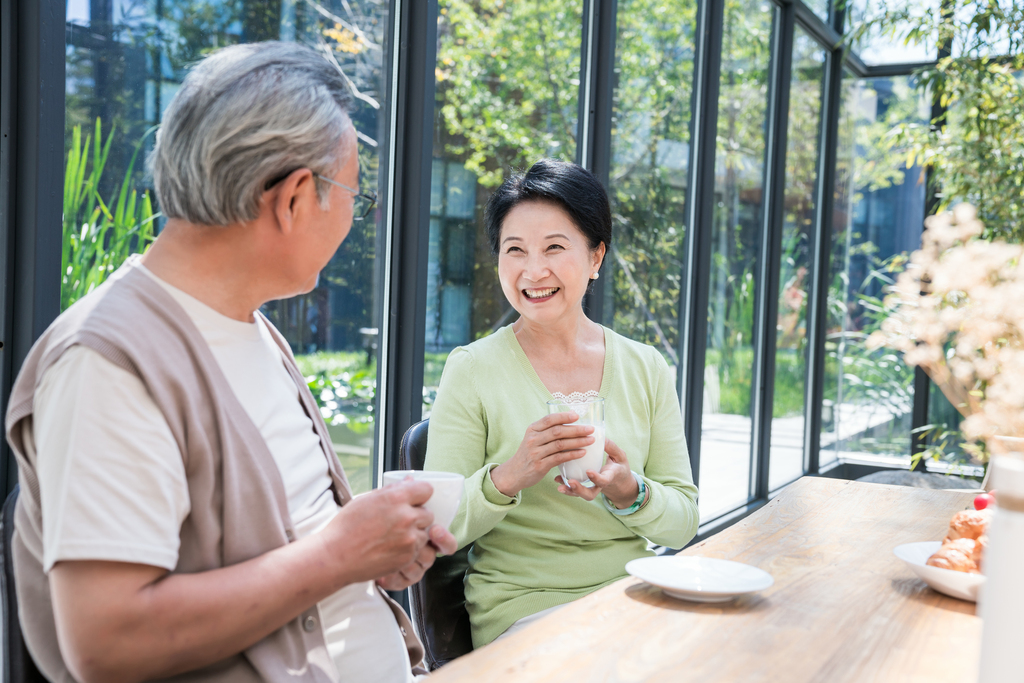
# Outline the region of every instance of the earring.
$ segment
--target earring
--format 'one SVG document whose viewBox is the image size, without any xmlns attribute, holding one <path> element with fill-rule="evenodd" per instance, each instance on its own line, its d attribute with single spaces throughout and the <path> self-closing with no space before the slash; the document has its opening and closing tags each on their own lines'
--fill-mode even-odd
<svg viewBox="0 0 1024 683">
<path fill-rule="evenodd" d="M 595 272 L 591 275 L 591 279 L 594 280 L 598 279 L 599 277 L 599 272 Z"/>
</svg>

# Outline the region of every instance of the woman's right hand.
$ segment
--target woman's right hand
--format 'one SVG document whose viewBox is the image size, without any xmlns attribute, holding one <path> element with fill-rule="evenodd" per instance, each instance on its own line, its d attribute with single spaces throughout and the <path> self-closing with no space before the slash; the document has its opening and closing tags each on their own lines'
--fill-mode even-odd
<svg viewBox="0 0 1024 683">
<path fill-rule="evenodd" d="M 506 496 L 513 497 L 520 491 L 536 484 L 544 478 L 552 468 L 571 460 L 578 459 L 585 454 L 584 447 L 594 443 L 594 426 L 568 424 L 578 420 L 579 416 L 573 412 L 563 412 L 548 415 L 528 427 L 524 438 L 514 456 L 493 470 L 491 474 L 491 480 L 497 490 Z"/>
</svg>

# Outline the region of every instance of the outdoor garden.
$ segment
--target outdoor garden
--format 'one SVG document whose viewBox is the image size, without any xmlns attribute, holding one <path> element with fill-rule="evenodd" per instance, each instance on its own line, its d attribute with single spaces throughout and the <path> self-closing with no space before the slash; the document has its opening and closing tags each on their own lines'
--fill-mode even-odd
<svg viewBox="0 0 1024 683">
<path fill-rule="evenodd" d="M 1024 100 L 1021 83 L 1024 11 L 979 0 L 957 4 L 957 12 L 922 12 L 886 1 L 855 8 L 859 23 L 847 38 L 853 47 L 877 39 L 912 44 L 937 40 L 943 57 L 909 77 L 862 79 L 844 74 L 828 295 L 822 448 L 840 454 L 910 456 L 914 371 L 900 346 L 866 344 L 899 309 L 891 288 L 910 264 L 923 217 L 968 202 L 976 206 L 982 230 L 968 241 L 1020 243 L 1024 237 Z M 124 46 L 120 54 L 69 48 L 62 304 L 64 309 L 104 280 L 131 253 L 144 250 L 163 225 L 143 167 L 159 115 L 188 65 L 212 49 L 241 40 L 280 37 L 281 27 L 336 61 L 354 84 L 363 186 L 376 187 L 381 135 L 381 62 L 386 8 L 371 0 L 346 3 L 344 17 L 311 0 L 295 3 L 214 3 L 164 0 L 158 21 L 131 9 L 105 29 Z M 582 1 L 441 0 L 438 30 L 434 157 L 461 164 L 477 181 L 470 337 L 479 339 L 510 319 L 482 233 L 482 204 L 508 173 L 546 155 L 572 161 L 576 154 Z M 683 260 L 696 0 L 619 0 L 611 166 L 608 182 L 615 224 L 614 244 L 604 271 L 604 324 L 661 350 L 670 365 L 678 365 Z M 760 233 L 772 13 L 756 2 L 726 0 L 715 173 L 717 206 L 712 226 L 696 226 L 713 234 L 703 413 L 750 416 L 754 323 Z M 357 491 L 369 488 L 377 366 L 373 354 L 379 242 L 375 220 L 358 223 L 323 275 L 319 288 L 303 298 L 268 304 L 264 312 L 287 335 Z M 825 53 L 809 42 L 794 52 L 786 178 L 786 222 L 779 284 L 773 416 L 801 417 L 806 409 L 808 283 Z M 958 433 L 963 406 L 951 403 L 939 377 L 935 386 L 923 456 L 964 463 L 983 454 L 983 445 Z M 427 348 L 423 386 L 424 415 L 428 413 L 449 348 Z M 147 97 L 139 103 L 132 62 L 159 76 L 143 85 Z M 922 213 L 900 226 L 892 216 L 917 202 Z M 100 66 L 107 85 L 123 96 L 100 98 Z"/>
</svg>

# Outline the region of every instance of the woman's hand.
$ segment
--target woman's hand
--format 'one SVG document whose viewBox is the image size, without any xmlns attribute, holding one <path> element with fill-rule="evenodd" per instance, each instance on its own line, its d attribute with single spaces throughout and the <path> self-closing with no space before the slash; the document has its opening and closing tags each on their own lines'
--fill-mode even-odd
<svg viewBox="0 0 1024 683">
<path fill-rule="evenodd" d="M 614 506 L 622 510 L 633 504 L 639 494 L 639 488 L 635 479 L 632 475 L 626 455 L 613 441 L 605 438 L 605 452 L 609 455 L 600 472 L 587 471 L 587 476 L 595 485 L 589 488 L 571 478 L 567 484 L 560 475 L 556 479 L 560 485 L 557 491 L 567 495 L 579 497 L 589 501 L 594 500 L 602 492 Z"/>
<path fill-rule="evenodd" d="M 584 447 L 594 443 L 593 426 L 568 424 L 580 418 L 575 412 L 552 413 L 530 425 L 516 453 L 509 460 L 495 468 L 491 473 L 491 480 L 497 490 L 506 496 L 513 497 L 520 491 L 536 484 L 544 478 L 552 468 L 571 460 L 578 459 L 585 454 Z"/>
</svg>

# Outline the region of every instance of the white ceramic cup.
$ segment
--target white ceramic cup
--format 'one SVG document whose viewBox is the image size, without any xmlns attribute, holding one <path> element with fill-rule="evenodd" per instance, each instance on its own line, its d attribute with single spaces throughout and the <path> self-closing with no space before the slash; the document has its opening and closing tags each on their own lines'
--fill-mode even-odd
<svg viewBox="0 0 1024 683">
<path fill-rule="evenodd" d="M 386 471 L 383 475 L 383 487 L 400 483 L 411 477 L 413 480 L 428 482 L 433 488 L 433 494 L 423 507 L 434 514 L 434 523 L 447 529 L 453 521 L 459 507 L 463 493 L 464 483 L 464 476 L 456 473 L 433 471 L 409 470 Z"/>
</svg>

